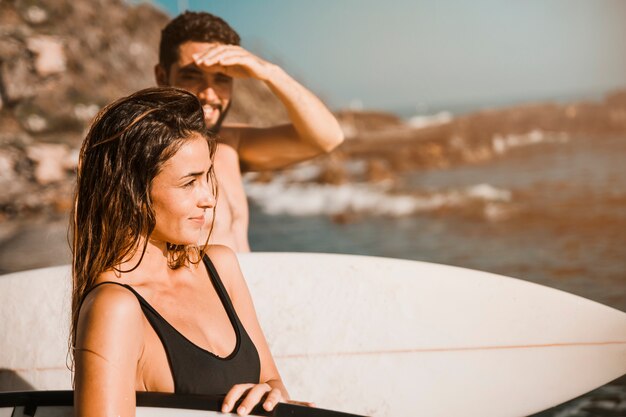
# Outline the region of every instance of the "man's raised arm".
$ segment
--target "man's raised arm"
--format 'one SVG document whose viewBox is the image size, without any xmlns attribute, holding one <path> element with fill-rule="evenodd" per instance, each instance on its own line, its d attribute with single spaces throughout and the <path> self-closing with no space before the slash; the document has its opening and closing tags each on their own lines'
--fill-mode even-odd
<svg viewBox="0 0 626 417">
<path fill-rule="evenodd" d="M 263 81 L 280 100 L 287 110 L 291 124 L 266 128 L 230 127 L 224 126 L 224 132 L 236 130 L 238 138 L 238 153 L 243 169 L 262 170 L 284 167 L 293 163 L 308 159 L 325 152 L 329 152 L 342 143 L 344 136 L 337 120 L 322 102 L 312 93 L 287 74 L 282 68 L 259 58 L 239 46 L 229 45 L 216 45 L 205 52 L 194 57 L 197 66 L 206 71 L 219 72 L 234 78 L 250 77 Z"/>
</svg>

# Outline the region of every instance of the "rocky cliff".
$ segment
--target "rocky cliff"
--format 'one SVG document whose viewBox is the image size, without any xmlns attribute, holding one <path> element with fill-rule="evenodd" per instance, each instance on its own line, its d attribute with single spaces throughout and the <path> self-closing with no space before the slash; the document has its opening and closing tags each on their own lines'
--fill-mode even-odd
<svg viewBox="0 0 626 417">
<path fill-rule="evenodd" d="M 0 215 L 4 218 L 27 214 L 32 211 L 65 211 L 69 207 L 73 174 L 84 129 L 101 106 L 122 95 L 151 85 L 151 69 L 156 59 L 156 42 L 160 28 L 168 19 L 163 13 L 147 5 L 132 7 L 119 0 L 93 0 L 76 2 L 61 0 L 7 0 L 0 2 L 0 187 Z"/>
<path fill-rule="evenodd" d="M 69 208 L 73 184 L 73 174 L 77 161 L 77 152 L 89 122 L 102 106 L 123 95 L 154 85 L 153 74 L 161 28 L 168 22 L 169 16 L 148 4 L 130 5 L 122 0 L 0 0 L 0 222 L 34 213 L 65 212 Z M 268 89 L 256 82 L 247 81 L 236 84 L 235 101 L 229 117 L 230 121 L 251 123 L 262 126 L 285 120 L 285 112 Z"/>
</svg>

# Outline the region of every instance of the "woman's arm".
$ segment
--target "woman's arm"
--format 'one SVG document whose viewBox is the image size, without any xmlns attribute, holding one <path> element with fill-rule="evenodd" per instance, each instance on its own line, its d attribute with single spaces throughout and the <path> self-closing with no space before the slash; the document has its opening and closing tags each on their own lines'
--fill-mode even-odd
<svg viewBox="0 0 626 417">
<path fill-rule="evenodd" d="M 99 287 L 88 294 L 81 308 L 77 326 L 75 353 L 75 379 L 74 408 L 76 417 L 108 416 L 115 417 L 131 417 L 135 415 L 135 386 L 137 365 L 143 348 L 143 322 L 141 309 L 135 297 L 128 291 L 115 285 L 106 284 Z"/>
<path fill-rule="evenodd" d="M 240 384 L 233 387 L 227 395 L 224 401 L 222 412 L 227 412 L 231 411 L 237 400 L 245 395 L 244 399 L 237 411 L 239 415 L 247 415 L 256 404 L 267 394 L 262 406 L 267 410 L 272 410 L 277 402 L 285 402 L 289 400 L 289 395 L 283 383 L 270 351 L 266 340 L 257 318 L 251 297 L 234 252 L 225 246 L 211 246 L 207 252 L 209 256 L 216 266 L 242 323 L 253 342 L 259 354 L 261 366 L 260 384 Z"/>
</svg>

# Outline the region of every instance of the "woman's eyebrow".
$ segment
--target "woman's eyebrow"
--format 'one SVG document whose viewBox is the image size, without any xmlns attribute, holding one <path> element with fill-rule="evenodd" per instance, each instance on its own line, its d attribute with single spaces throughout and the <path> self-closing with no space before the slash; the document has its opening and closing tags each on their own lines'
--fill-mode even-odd
<svg viewBox="0 0 626 417">
<path fill-rule="evenodd" d="M 182 176 L 183 177 L 179 177 L 182 179 L 190 177 L 196 177 L 204 175 L 205 171 L 200 171 L 202 172 L 192 172 Z"/>
</svg>

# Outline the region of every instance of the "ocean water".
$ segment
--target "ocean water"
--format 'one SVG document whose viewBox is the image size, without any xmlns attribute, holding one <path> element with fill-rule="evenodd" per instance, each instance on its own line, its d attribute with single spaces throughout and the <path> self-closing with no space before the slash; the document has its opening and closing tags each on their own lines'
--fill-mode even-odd
<svg viewBox="0 0 626 417">
<path fill-rule="evenodd" d="M 626 137 L 604 138 L 563 138 L 553 141 L 518 140 L 521 145 L 486 163 L 440 170 L 411 173 L 405 177 L 401 187 L 392 189 L 361 184 L 335 187 L 297 183 L 283 178 L 269 186 L 249 184 L 251 199 L 250 246 L 257 251 L 295 251 L 330 252 L 395 257 L 461 266 L 515 277 L 567 291 L 626 311 Z M 535 417 L 626 417 L 626 378 L 623 377 L 576 399 L 536 415 Z M 301 170 L 294 177 L 304 176 Z"/>
<path fill-rule="evenodd" d="M 269 185 L 248 185 L 251 200 L 250 243 L 255 251 L 297 251 L 330 252 L 385 256 L 449 264 L 508 275 L 565 290 L 626 311 L 626 138 L 574 139 L 521 147 L 487 163 L 454 167 L 449 169 L 411 173 L 404 178 L 401 187 L 392 189 L 364 184 L 333 186 L 277 181 Z"/>
</svg>

